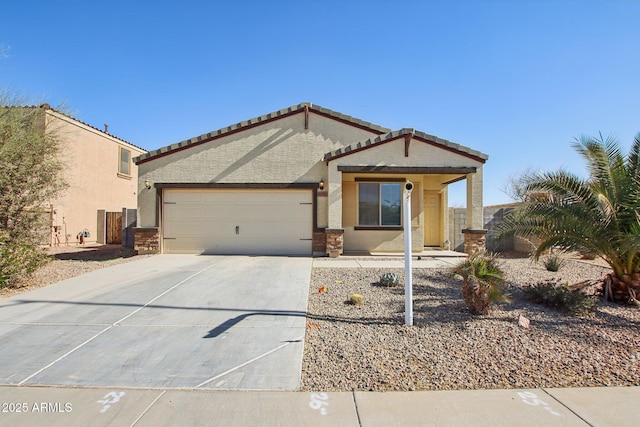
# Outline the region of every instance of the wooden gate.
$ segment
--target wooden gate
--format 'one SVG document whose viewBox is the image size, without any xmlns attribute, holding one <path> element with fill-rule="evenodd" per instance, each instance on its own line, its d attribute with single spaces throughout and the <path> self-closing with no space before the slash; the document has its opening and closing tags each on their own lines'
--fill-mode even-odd
<svg viewBox="0 0 640 427">
<path fill-rule="evenodd" d="M 106 212 L 106 244 L 122 244 L 122 212 Z"/>
</svg>

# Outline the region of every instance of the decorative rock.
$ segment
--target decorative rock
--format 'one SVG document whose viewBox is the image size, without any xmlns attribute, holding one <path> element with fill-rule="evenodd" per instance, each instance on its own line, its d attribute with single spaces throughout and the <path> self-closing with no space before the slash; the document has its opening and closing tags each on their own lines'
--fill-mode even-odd
<svg viewBox="0 0 640 427">
<path fill-rule="evenodd" d="M 414 269 L 414 326 L 404 326 L 404 295 L 401 289 L 377 286 L 380 276 L 390 269 L 338 268 L 317 268 L 313 269 L 307 310 L 319 327 L 306 330 L 302 378 L 302 390 L 345 391 L 360 390 L 389 391 L 501 388 L 585 387 L 609 385 L 623 386 L 640 385 L 640 349 L 628 345 L 640 342 L 640 310 L 631 306 L 600 303 L 593 316 L 587 319 L 573 316 L 527 302 L 520 297 L 522 288 L 547 279 L 558 278 L 571 284 L 587 280 L 598 280 L 611 270 L 606 267 L 571 259 L 560 272 L 553 273 L 529 259 L 501 259 L 512 302 L 497 304 L 488 316 L 480 317 L 469 315 L 460 294 L 460 282 L 449 277 L 444 270 Z M 356 310 L 344 303 L 344 295 L 367 294 L 367 303 Z M 513 324 L 515 312 L 535 324 L 535 333 L 528 333 Z M 319 294 L 316 290 L 326 283 L 335 283 L 331 293 Z M 391 270 L 403 281 L 403 269 Z"/>
<path fill-rule="evenodd" d="M 520 313 L 518 320 L 519 327 L 520 326 L 524 328 L 528 330 L 530 323 L 529 319 L 528 319 L 521 314 Z"/>
</svg>

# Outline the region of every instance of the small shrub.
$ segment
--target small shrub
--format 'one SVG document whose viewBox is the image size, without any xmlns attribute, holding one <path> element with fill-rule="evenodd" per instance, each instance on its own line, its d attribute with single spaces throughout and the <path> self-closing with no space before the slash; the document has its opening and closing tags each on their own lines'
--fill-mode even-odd
<svg viewBox="0 0 640 427">
<path fill-rule="evenodd" d="M 508 301 L 500 286 L 504 281 L 504 274 L 498 263 L 497 255 L 483 252 L 471 255 L 468 258 L 451 269 L 451 275 L 458 275 L 462 277 L 462 284 L 461 293 L 470 312 L 474 314 L 488 314 L 491 304 L 496 301 Z"/>
<path fill-rule="evenodd" d="M 6 241 L 0 241 L 0 288 L 11 286 L 15 283 L 17 279 L 27 276 L 41 266 L 47 263 L 49 259 L 44 253 L 33 246 Z"/>
<path fill-rule="evenodd" d="M 542 262 L 545 267 L 547 271 L 556 272 L 560 270 L 566 264 L 566 260 L 557 254 L 551 254 L 545 258 Z"/>
<path fill-rule="evenodd" d="M 349 299 L 349 302 L 353 305 L 359 306 L 363 304 L 363 296 L 360 294 L 352 294 Z"/>
<path fill-rule="evenodd" d="M 566 284 L 562 284 L 558 281 L 545 281 L 524 289 L 524 298 L 532 302 L 544 305 L 574 314 L 586 314 L 595 306 L 596 300 L 594 296 L 588 295 L 579 289 L 573 290 Z"/>
<path fill-rule="evenodd" d="M 390 287 L 394 287 L 398 285 L 399 281 L 398 276 L 394 273 L 388 272 L 381 275 L 380 280 L 380 284 L 383 286 Z"/>
</svg>

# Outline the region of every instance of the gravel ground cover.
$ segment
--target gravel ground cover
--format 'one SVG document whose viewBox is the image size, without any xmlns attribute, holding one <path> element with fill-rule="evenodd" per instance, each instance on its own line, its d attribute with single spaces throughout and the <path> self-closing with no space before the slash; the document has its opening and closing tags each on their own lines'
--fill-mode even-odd
<svg viewBox="0 0 640 427">
<path fill-rule="evenodd" d="M 13 287 L 0 289 L 0 299 L 48 285 L 80 275 L 91 271 L 131 261 L 153 255 L 137 255 L 132 249 L 124 248 L 120 245 L 99 245 L 77 245 L 46 248 L 46 252 L 53 257 L 51 261 L 28 277 L 22 280 Z"/>
<path fill-rule="evenodd" d="M 640 310 L 630 306 L 621 306 L 600 301 L 591 314 L 584 316 L 576 316 L 527 302 L 522 297 L 522 288 L 547 279 L 558 278 L 570 284 L 603 277 L 610 270 L 605 266 L 570 259 L 558 273 L 550 273 L 539 263 L 516 258 L 500 260 L 507 277 L 506 289 L 511 302 L 497 304 L 488 316 L 474 316 L 469 314 L 460 295 L 460 283 L 439 269 L 417 269 L 414 273 L 414 326 L 404 326 L 404 278 L 402 269 L 366 269 L 314 268 L 311 278 L 307 328 L 302 373 L 303 391 L 369 391 L 564 387 L 640 385 Z M 400 276 L 400 286 L 393 288 L 382 287 L 377 283 L 382 273 L 392 271 Z M 353 292 L 364 295 L 364 304 L 356 307 L 345 302 Z M 520 314 L 530 320 L 529 329 L 518 325 Z M 317 292 L 321 286 L 327 286 L 328 292 Z"/>
<path fill-rule="evenodd" d="M 459 293 L 459 283 L 447 276 L 444 269 L 416 269 L 414 273 L 414 327 L 404 326 L 403 269 L 315 268 L 312 273 L 308 306 L 308 317 L 302 374 L 303 390 L 341 391 L 362 390 L 408 390 L 519 388 L 640 385 L 640 309 L 600 302 L 591 315 L 577 317 L 524 301 L 520 289 L 547 279 L 558 278 L 569 283 L 601 278 L 609 271 L 606 266 L 571 260 L 557 273 L 547 272 L 541 264 L 525 259 L 501 259 L 507 278 L 506 288 L 511 298 L 511 302 L 497 304 L 489 315 L 477 317 L 469 314 Z M 44 286 L 91 271 L 153 255 L 138 255 L 117 245 L 49 248 L 53 260 L 15 288 L 0 289 L 0 298 Z M 401 286 L 393 288 L 382 287 L 377 283 L 382 273 L 389 271 L 399 274 Z M 344 303 L 352 293 L 364 294 L 364 305 L 357 307 Z M 531 320 L 527 329 L 517 325 L 520 314 Z M 317 292 L 321 286 L 327 286 L 328 293 Z"/>
</svg>

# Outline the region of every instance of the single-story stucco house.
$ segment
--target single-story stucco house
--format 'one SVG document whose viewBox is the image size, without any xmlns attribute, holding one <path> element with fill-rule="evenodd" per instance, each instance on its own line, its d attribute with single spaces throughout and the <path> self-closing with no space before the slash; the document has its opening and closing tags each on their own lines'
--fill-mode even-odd
<svg viewBox="0 0 640 427">
<path fill-rule="evenodd" d="M 482 170 L 488 156 L 470 148 L 412 129 L 391 130 L 311 103 L 302 103 L 140 155 L 134 159 L 138 169 L 138 214 L 135 247 L 141 252 L 228 254 L 335 255 L 347 253 L 403 252 L 403 188 L 406 181 L 414 183 L 411 212 L 412 250 L 419 253 L 426 247 L 446 247 L 448 241 L 447 188 L 449 184 L 467 179 L 467 223 L 465 252 L 484 244 L 482 185 Z"/>
</svg>

